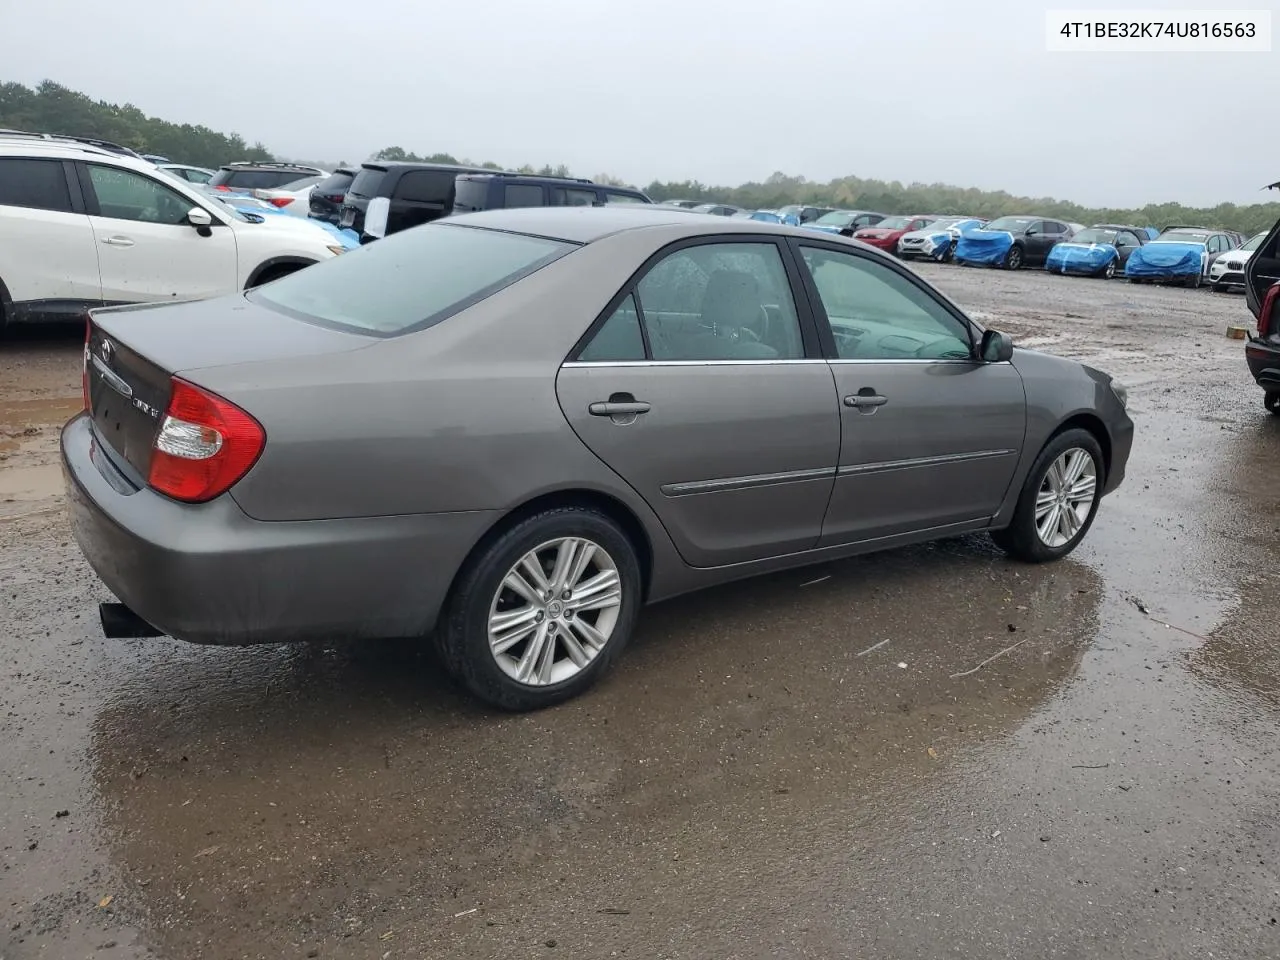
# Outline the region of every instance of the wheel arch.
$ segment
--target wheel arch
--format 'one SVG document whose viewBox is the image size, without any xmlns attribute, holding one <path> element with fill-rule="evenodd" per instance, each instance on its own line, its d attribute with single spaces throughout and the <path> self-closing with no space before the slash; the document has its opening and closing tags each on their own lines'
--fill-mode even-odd
<svg viewBox="0 0 1280 960">
<path fill-rule="evenodd" d="M 294 255 L 287 255 L 269 258 L 258 265 L 250 274 L 244 285 L 245 290 L 250 289 L 262 281 L 263 277 L 279 270 L 283 267 L 288 267 L 292 268 L 289 272 L 315 264 L 320 261 Z"/>
<path fill-rule="evenodd" d="M 1111 436 L 1103 420 L 1097 414 L 1085 411 L 1081 411 L 1065 419 L 1046 439 L 1044 445 L 1048 444 L 1056 437 L 1069 430 L 1079 428 L 1085 430 L 1094 436 L 1102 450 L 1105 471 L 1108 477 L 1111 471 L 1113 449 Z"/>
<path fill-rule="evenodd" d="M 502 514 L 474 543 L 452 578 L 447 595 L 452 593 L 464 570 L 490 545 L 511 527 L 536 514 L 551 509 L 573 507 L 595 509 L 618 524 L 636 552 L 642 583 L 641 603 L 647 601 L 653 577 L 654 548 L 651 538 L 637 514 L 619 498 L 600 490 L 587 488 L 568 488 L 540 493 L 530 498 Z"/>
</svg>

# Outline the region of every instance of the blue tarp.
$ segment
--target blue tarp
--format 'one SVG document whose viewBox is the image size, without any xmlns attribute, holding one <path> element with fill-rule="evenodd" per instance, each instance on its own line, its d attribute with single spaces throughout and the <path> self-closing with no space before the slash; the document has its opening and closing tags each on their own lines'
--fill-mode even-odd
<svg viewBox="0 0 1280 960">
<path fill-rule="evenodd" d="M 1148 239 L 1154 240 L 1159 236 L 1160 232 L 1157 228 L 1152 227 L 1144 228 L 1148 235 Z"/>
<path fill-rule="evenodd" d="M 904 248 L 906 252 L 917 252 L 941 261 L 950 248 L 954 234 L 961 234 L 980 225 L 981 221 L 975 219 L 962 221 L 942 230 L 932 230 L 928 227 L 906 234 L 899 242 L 899 252 L 904 252 L 902 241 L 908 238 L 921 238 L 925 241 L 921 246 Z"/>
<path fill-rule="evenodd" d="M 981 229 L 973 229 L 962 232 L 957 244 L 954 256 L 956 261 L 1001 265 L 1014 243 L 1012 233 L 1004 231 L 992 231 Z"/>
<path fill-rule="evenodd" d="M 1111 244 L 1099 243 L 1076 243 L 1068 241 L 1055 244 L 1046 259 L 1045 268 L 1049 272 L 1091 274 L 1100 272 L 1113 260 L 1117 259 L 1119 255 L 1117 248 Z"/>
<path fill-rule="evenodd" d="M 1126 277 L 1188 277 L 1201 273 L 1203 269 L 1203 259 L 1206 248 L 1204 244 L 1175 241 L 1162 241 L 1156 240 L 1135 249 L 1131 254 L 1126 264 L 1125 273 Z"/>
</svg>

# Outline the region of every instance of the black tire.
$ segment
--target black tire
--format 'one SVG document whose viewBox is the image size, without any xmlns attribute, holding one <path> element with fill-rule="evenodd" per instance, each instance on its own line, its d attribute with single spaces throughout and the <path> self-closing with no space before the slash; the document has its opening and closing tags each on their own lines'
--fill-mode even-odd
<svg viewBox="0 0 1280 960">
<path fill-rule="evenodd" d="M 282 264 L 265 270 L 246 285 L 246 290 L 253 289 L 303 269 L 303 265 L 297 264 Z"/>
<path fill-rule="evenodd" d="M 940 259 L 942 263 L 949 263 L 953 260 L 956 243 L 952 242 L 944 251 Z"/>
<path fill-rule="evenodd" d="M 1116 276 L 1117 270 L 1117 258 L 1112 258 L 1108 263 L 1097 275 L 1104 279 L 1111 280 Z"/>
<path fill-rule="evenodd" d="M 1201 274 L 1198 273 L 1184 282 L 1186 286 L 1192 289 L 1196 289 L 1201 286 L 1202 278 Z"/>
<path fill-rule="evenodd" d="M 1016 559 L 1032 563 L 1041 563 L 1060 559 L 1072 551 L 1088 532 L 1096 515 L 1105 483 L 1105 466 L 1100 445 L 1093 434 L 1084 429 L 1073 428 L 1056 435 L 1047 443 L 1035 460 L 1023 486 L 1010 524 L 1007 528 L 991 531 L 991 537 L 1000 548 Z M 1071 449 L 1083 449 L 1092 458 L 1096 479 L 1094 498 L 1087 517 L 1071 539 L 1059 546 L 1050 546 L 1040 537 L 1035 520 L 1036 501 L 1050 468 L 1059 457 Z"/>
<path fill-rule="evenodd" d="M 560 507 L 533 514 L 482 545 L 467 563 L 454 586 L 437 627 L 434 640 L 444 666 L 470 692 L 490 705 L 509 711 L 526 711 L 548 707 L 581 694 L 607 671 L 628 642 L 639 611 L 642 581 L 636 550 L 622 529 L 608 516 L 590 508 Z M 587 538 L 606 552 L 616 568 L 621 589 L 618 617 L 602 649 L 577 673 L 560 682 L 536 685 L 518 681 L 501 668 L 489 642 L 489 615 L 507 575 L 523 557 L 538 546 L 565 536 Z"/>
<path fill-rule="evenodd" d="M 1023 266 L 1025 258 L 1022 248 L 1016 245 L 1011 247 L 1006 256 L 1002 265 L 1005 270 L 1019 270 Z"/>
<path fill-rule="evenodd" d="M 1280 416 L 1280 391 L 1279 390 L 1267 391 L 1264 395 L 1264 405 L 1267 410 L 1274 415 Z"/>
</svg>

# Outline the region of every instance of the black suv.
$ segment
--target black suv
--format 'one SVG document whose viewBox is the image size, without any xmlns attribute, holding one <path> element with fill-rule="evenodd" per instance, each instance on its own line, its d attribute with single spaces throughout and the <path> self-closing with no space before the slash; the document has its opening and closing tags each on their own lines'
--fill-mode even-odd
<svg viewBox="0 0 1280 960">
<path fill-rule="evenodd" d="M 575 179 L 504 173 L 485 172 L 458 175 L 453 212 L 459 214 L 492 209 L 523 207 L 594 205 L 616 203 L 631 203 L 648 204 L 652 202 L 648 196 L 636 189 L 599 184 L 587 179 Z"/>
<path fill-rule="evenodd" d="M 1263 389 L 1266 409 L 1280 417 L 1280 219 L 1245 262 L 1245 288 L 1247 303 L 1257 322 L 1257 333 L 1249 335 L 1245 350 L 1247 364 L 1258 385 Z M 1271 189 L 1280 189 L 1280 182 L 1271 185 Z"/>
<path fill-rule="evenodd" d="M 373 161 L 362 164 L 347 191 L 341 209 L 339 226 L 355 230 L 364 242 L 377 237 L 365 234 L 365 215 L 371 199 L 386 198 L 389 204 L 386 221 L 378 236 L 384 236 L 438 219 L 451 213 L 454 206 L 455 180 L 459 175 L 486 172 L 481 168 L 442 164 L 398 161 Z"/>
<path fill-rule="evenodd" d="M 208 186 L 228 191 L 244 191 L 277 189 L 301 180 L 326 176 L 324 171 L 312 166 L 289 163 L 240 161 L 222 166 L 209 181 Z"/>
<path fill-rule="evenodd" d="M 356 169 L 346 168 L 338 168 L 311 191 L 309 203 L 310 216 L 334 223 L 338 223 L 345 196 L 357 173 Z"/>
</svg>

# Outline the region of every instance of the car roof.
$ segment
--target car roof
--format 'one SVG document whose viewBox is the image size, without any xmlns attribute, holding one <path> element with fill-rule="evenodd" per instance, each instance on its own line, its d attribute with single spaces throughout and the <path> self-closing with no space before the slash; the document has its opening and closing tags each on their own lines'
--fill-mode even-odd
<svg viewBox="0 0 1280 960">
<path fill-rule="evenodd" d="M 390 160 L 374 160 L 361 163 L 361 167 L 385 171 L 412 169 L 455 171 L 459 173 L 500 173 L 504 171 L 493 171 L 482 168 L 457 164 Z"/>
<path fill-rule="evenodd" d="M 1145 228 L 1139 228 L 1132 225 L 1108 223 L 1099 223 L 1090 225 L 1089 229 L 1103 229 L 1126 230 L 1137 232 L 1145 234 Z"/>
<path fill-rule="evenodd" d="M 450 217 L 439 223 L 472 226 L 545 237 L 583 244 L 626 231 L 656 228 L 669 228 L 673 239 L 740 232 L 801 237 L 810 240 L 814 239 L 813 231 L 744 218 L 731 218 L 683 211 L 658 204 L 616 205 L 567 207 L 563 206 L 496 209 Z"/>
<path fill-rule="evenodd" d="M 140 172 L 153 172 L 157 169 L 156 165 L 137 157 L 119 154 L 105 149 L 77 142 L 12 138 L 0 133 L 0 155 L 6 156 L 55 158 L 66 159 L 76 156 L 99 163 L 108 161 L 113 165 Z"/>
<path fill-rule="evenodd" d="M 533 174 L 516 173 L 501 171 L 488 171 L 482 172 L 468 173 L 461 175 L 464 179 L 490 179 L 494 178 L 527 180 L 539 183 L 561 183 L 569 185 L 589 184 L 595 186 L 609 187 L 614 185 L 598 184 L 588 178 L 561 177 Z M 618 189 L 635 189 L 628 187 L 614 187 Z"/>
<path fill-rule="evenodd" d="M 320 168 L 305 164 L 282 162 L 238 161 L 223 165 L 219 169 L 230 171 L 240 171 L 244 170 L 253 171 L 291 171 L 320 172 Z"/>
</svg>

